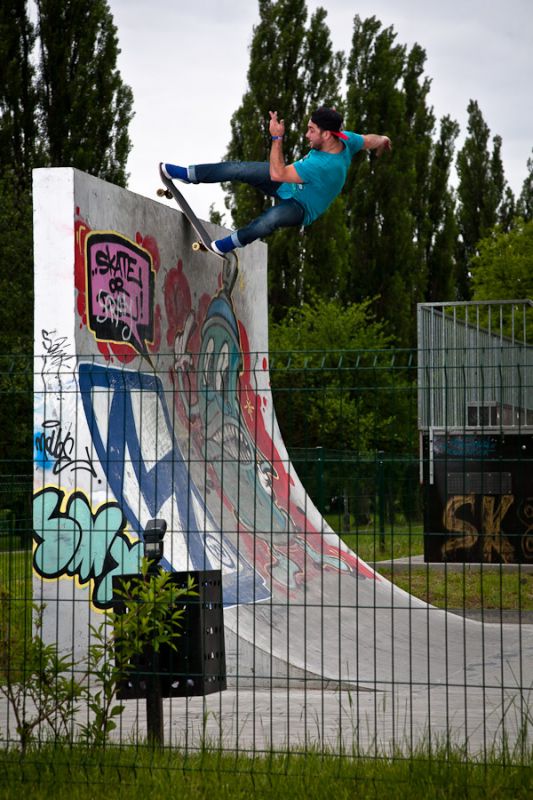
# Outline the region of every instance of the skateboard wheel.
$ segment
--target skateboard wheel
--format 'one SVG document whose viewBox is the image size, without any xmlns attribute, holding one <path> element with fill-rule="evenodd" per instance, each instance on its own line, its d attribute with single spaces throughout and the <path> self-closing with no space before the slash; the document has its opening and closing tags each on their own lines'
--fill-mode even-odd
<svg viewBox="0 0 533 800">
<path fill-rule="evenodd" d="M 192 245 L 192 250 L 196 252 L 201 250 L 201 246 L 200 242 L 194 242 Z"/>
</svg>

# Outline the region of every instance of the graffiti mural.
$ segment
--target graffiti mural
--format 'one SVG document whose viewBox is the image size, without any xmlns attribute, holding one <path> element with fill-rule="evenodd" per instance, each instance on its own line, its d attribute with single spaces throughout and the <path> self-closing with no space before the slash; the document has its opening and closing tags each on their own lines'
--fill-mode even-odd
<svg viewBox="0 0 533 800">
<path fill-rule="evenodd" d="M 212 298 L 202 297 L 197 314 L 183 303 L 191 294 L 183 284 L 186 279 L 179 268 L 166 277 L 167 319 L 176 323 L 175 331 L 168 331 L 167 338 L 174 340 L 174 363 L 173 378 L 176 388 L 177 411 L 186 421 L 199 456 L 208 466 L 210 478 L 220 494 L 225 507 L 231 510 L 234 521 L 256 563 L 281 587 L 291 590 L 325 568 L 340 571 L 352 571 L 360 578 L 375 576 L 355 556 L 325 542 L 322 536 L 310 525 L 303 512 L 290 501 L 292 479 L 257 411 L 261 406 L 261 399 L 254 390 L 247 348 L 243 348 L 241 340 L 246 340 L 246 332 L 237 320 L 231 296 L 237 272 L 226 267 L 220 289 Z M 223 529 L 232 526 L 226 514 Z M 168 308 L 172 303 L 179 303 L 180 307 Z"/>
<path fill-rule="evenodd" d="M 109 608 L 112 601 L 112 579 L 114 575 L 138 573 L 143 553 L 142 542 L 132 542 L 125 532 L 126 520 L 117 503 L 109 501 L 93 511 L 87 497 L 78 490 L 67 497 L 63 490 L 53 487 L 46 487 L 34 495 L 33 508 L 35 546 L 33 556 L 33 567 L 41 577 L 52 580 L 63 577 L 76 578 L 81 586 L 90 585 L 90 600 L 97 609 Z"/>
<path fill-rule="evenodd" d="M 255 600 L 268 598 L 264 583 L 232 543 L 217 529 L 191 476 L 189 466 L 184 460 L 174 435 L 161 380 L 155 375 L 85 363 L 79 364 L 79 387 L 93 445 L 110 487 L 134 531 L 142 531 L 149 518 L 165 517 L 177 544 L 174 555 L 178 566 L 167 558 L 161 563 L 168 569 L 200 569 L 221 568 L 224 576 L 224 601 L 226 605 Z"/>
</svg>

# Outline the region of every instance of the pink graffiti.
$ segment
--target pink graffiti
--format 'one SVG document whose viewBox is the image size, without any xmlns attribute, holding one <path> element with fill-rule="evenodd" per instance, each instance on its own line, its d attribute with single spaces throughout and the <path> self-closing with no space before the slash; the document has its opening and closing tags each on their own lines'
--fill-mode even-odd
<svg viewBox="0 0 533 800">
<path fill-rule="evenodd" d="M 88 234 L 86 243 L 87 287 L 87 307 L 90 327 L 97 339 L 128 344 L 141 353 L 146 353 L 147 342 L 152 342 L 154 334 L 153 304 L 154 284 L 154 269 L 150 252 L 115 232 L 95 232 Z"/>
</svg>

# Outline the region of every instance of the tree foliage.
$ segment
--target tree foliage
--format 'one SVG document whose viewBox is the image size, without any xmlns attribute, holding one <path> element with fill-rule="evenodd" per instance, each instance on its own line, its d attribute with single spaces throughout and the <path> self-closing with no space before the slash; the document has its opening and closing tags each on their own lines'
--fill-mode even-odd
<svg viewBox="0 0 533 800">
<path fill-rule="evenodd" d="M 523 183 L 520 195 L 517 202 L 517 213 L 520 218 L 526 221 L 529 221 L 533 219 L 533 157 L 529 157 L 527 163 L 527 175 Z"/>
<path fill-rule="evenodd" d="M 348 68 L 347 127 L 357 131 L 387 133 L 393 141 L 393 154 L 378 160 L 373 156 L 354 160 L 347 190 L 348 220 L 354 255 L 348 281 L 348 294 L 353 300 L 376 296 L 375 309 L 379 318 L 387 320 L 402 344 L 414 343 L 414 312 L 416 304 L 437 291 L 447 293 L 451 290 L 449 278 L 454 272 L 453 249 L 453 198 L 447 184 L 458 130 L 456 123 L 447 117 L 442 120 L 440 139 L 434 143 L 435 117 L 428 103 L 430 80 L 424 76 L 425 52 L 418 44 L 409 50 L 396 42 L 396 34 L 392 28 L 382 29 L 381 23 L 374 17 L 363 20 L 356 14 Z"/>
<path fill-rule="evenodd" d="M 411 424 L 410 411 L 404 401 L 405 395 L 395 389 L 400 378 L 400 370 L 395 373 L 381 363 L 381 358 L 394 341 L 385 324 L 375 319 L 371 300 L 345 305 L 338 301 L 314 298 L 312 302 L 290 310 L 282 322 L 271 324 L 269 344 L 271 356 L 270 372 L 277 416 L 285 442 L 289 448 L 318 446 L 367 452 L 382 447 L 385 441 L 390 452 L 396 443 L 404 442 L 407 420 Z"/>
<path fill-rule="evenodd" d="M 492 138 L 476 100 L 469 103 L 467 136 L 457 156 L 458 187 L 456 191 L 450 184 L 460 126 L 447 114 L 437 121 L 429 100 L 431 82 L 425 73 L 426 52 L 418 43 L 409 48 L 398 42 L 393 27 L 385 28 L 376 17 L 354 17 L 351 49 L 347 59 L 332 49 L 325 11 L 319 7 L 309 22 L 305 0 L 259 0 L 260 23 L 255 27 L 250 52 L 247 92 L 232 119 L 232 134 L 227 159 L 267 160 L 270 146 L 266 117 L 269 109 L 278 110 L 288 126 L 284 146 L 287 163 L 296 160 L 306 148 L 303 132 L 309 111 L 323 101 L 343 111 L 347 128 L 361 133 L 387 133 L 393 141 L 393 152 L 380 159 L 364 152 L 354 158 L 344 191 L 326 213 L 301 235 L 294 229 L 276 232 L 269 240 L 269 298 L 274 320 L 280 321 L 289 310 L 316 297 L 348 303 L 371 298 L 376 318 L 387 322 L 398 343 L 409 347 L 415 344 L 416 303 L 463 299 L 469 297 L 469 266 L 480 240 L 498 223 L 504 232 L 512 229 L 517 211 L 527 220 L 533 207 L 530 174 L 517 204 L 506 179 L 501 155 L 502 141 L 498 134 Z M 254 218 L 273 201 L 244 186 L 230 185 L 226 201 L 237 228 Z M 341 97 L 341 72 L 346 63 L 346 97 Z"/>
<path fill-rule="evenodd" d="M 132 90 L 123 83 L 116 65 L 119 52 L 117 32 L 106 0 L 37 0 L 40 60 L 38 86 L 43 141 L 45 146 L 47 164 L 54 166 L 72 166 L 120 185 L 126 185 L 126 163 L 131 144 L 127 128 L 132 117 Z"/>
<path fill-rule="evenodd" d="M 497 223 L 502 223 L 508 228 L 514 212 L 514 199 L 506 183 L 501 156 L 501 136 L 495 136 L 492 141 L 492 153 L 489 148 L 490 132 L 477 102 L 472 99 L 468 106 L 468 130 L 464 144 L 457 157 L 458 187 L 458 207 L 457 214 L 460 236 L 458 247 L 459 270 L 458 279 L 458 294 L 463 299 L 469 299 L 470 295 L 469 279 L 468 275 L 471 261 L 476 254 L 478 242 L 487 235 Z"/>
<path fill-rule="evenodd" d="M 227 154 L 229 160 L 265 161 L 269 159 L 270 141 L 268 122 L 268 110 L 277 110 L 285 122 L 284 152 L 287 164 L 293 162 L 306 152 L 305 132 L 309 115 L 313 109 L 323 103 L 340 107 L 340 79 L 342 74 L 343 56 L 333 51 L 324 8 L 318 8 L 309 21 L 305 0 L 259 0 L 259 22 L 253 32 L 248 73 L 248 88 L 231 122 L 232 135 Z M 328 258 L 326 271 L 323 255 L 323 242 L 331 240 L 342 227 L 342 205 L 338 204 L 321 220 L 321 233 L 302 236 L 294 229 L 277 231 L 269 241 L 269 296 L 276 318 L 280 318 L 285 309 L 304 300 L 318 279 L 312 268 L 320 265 L 328 283 L 322 287 L 325 294 L 333 297 L 339 290 L 340 277 L 345 270 L 349 253 L 340 248 Z M 228 187 L 227 205 L 231 210 L 235 226 L 239 227 L 259 215 L 272 201 L 246 186 L 233 184 Z"/>
<path fill-rule="evenodd" d="M 497 227 L 478 243 L 477 252 L 471 263 L 473 299 L 482 300 L 524 299 L 533 298 L 533 219 L 526 222 L 519 220 L 509 232 Z"/>
<path fill-rule="evenodd" d="M 35 82 L 35 70 L 31 58 L 35 40 L 35 30 L 28 17 L 26 0 L 3 0 L 0 6 L 0 74 L 3 78 L 0 82 L 0 155 L 2 176 L 9 172 L 25 183 L 29 183 L 30 171 L 35 162 L 37 145 L 37 92 Z"/>
</svg>

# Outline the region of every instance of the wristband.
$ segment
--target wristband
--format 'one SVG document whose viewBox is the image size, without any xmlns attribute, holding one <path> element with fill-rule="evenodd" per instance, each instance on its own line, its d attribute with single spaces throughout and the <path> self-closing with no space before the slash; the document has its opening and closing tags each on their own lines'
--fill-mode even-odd
<svg viewBox="0 0 533 800">
<path fill-rule="evenodd" d="M 272 140 L 279 140 L 283 139 L 283 135 L 279 135 L 281 136 L 271 136 Z"/>
</svg>

